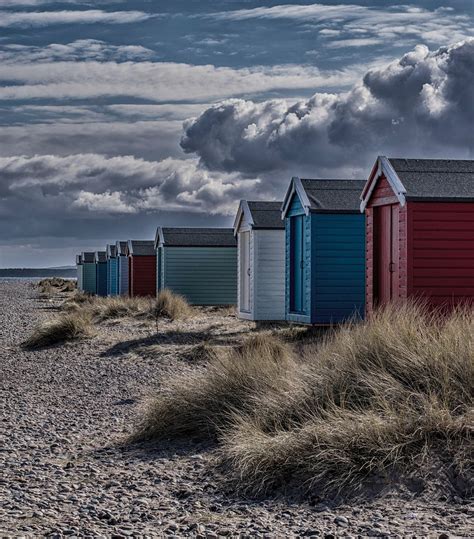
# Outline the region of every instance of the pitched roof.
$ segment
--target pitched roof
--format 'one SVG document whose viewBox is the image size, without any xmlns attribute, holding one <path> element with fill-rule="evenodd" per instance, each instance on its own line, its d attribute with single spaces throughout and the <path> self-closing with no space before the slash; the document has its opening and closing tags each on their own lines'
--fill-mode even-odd
<svg viewBox="0 0 474 539">
<path fill-rule="evenodd" d="M 233 228 L 192 228 L 170 227 L 158 227 L 155 245 L 162 244 L 166 246 L 193 247 L 236 247 L 236 240 L 233 234 Z"/>
<path fill-rule="evenodd" d="M 154 246 L 154 240 L 128 240 L 128 251 L 130 255 L 135 256 L 150 256 L 156 254 Z"/>
<path fill-rule="evenodd" d="M 83 263 L 94 263 L 95 261 L 95 252 L 83 252 L 82 255 L 82 259 Z"/>
<path fill-rule="evenodd" d="M 383 175 L 387 180 L 402 206 L 406 200 L 421 201 L 474 201 L 474 160 L 414 159 L 388 158 L 379 155 L 364 188 L 361 197 L 361 210 L 365 209 L 369 201 L 378 179 Z"/>
<path fill-rule="evenodd" d="M 109 244 L 108 246 L 107 244 L 106 254 L 107 252 L 107 258 L 116 258 L 117 254 L 117 246 L 113 244 Z"/>
<path fill-rule="evenodd" d="M 389 161 L 406 190 L 405 198 L 409 200 L 462 199 L 474 200 L 474 160 L 417 159 L 409 159 L 389 158 Z"/>
<path fill-rule="evenodd" d="M 294 192 L 299 196 L 302 205 L 307 213 L 311 212 L 330 213 L 359 213 L 360 194 L 365 184 L 365 180 L 345 179 L 302 179 L 294 177 L 291 182 L 286 194 L 282 209 L 283 216 L 285 215 L 291 201 Z"/>
<path fill-rule="evenodd" d="M 106 256 L 106 251 L 97 251 L 95 254 L 95 262 L 98 263 L 105 263 L 107 259 Z"/>
<path fill-rule="evenodd" d="M 120 256 L 120 255 L 125 256 L 127 255 L 127 246 L 128 242 L 126 241 L 117 241 L 116 243 L 117 255 Z"/>
</svg>

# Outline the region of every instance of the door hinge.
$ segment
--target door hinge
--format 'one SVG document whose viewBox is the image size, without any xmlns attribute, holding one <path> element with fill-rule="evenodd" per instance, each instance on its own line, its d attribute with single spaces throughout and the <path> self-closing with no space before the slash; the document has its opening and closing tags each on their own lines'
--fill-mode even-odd
<svg viewBox="0 0 474 539">
<path fill-rule="evenodd" d="M 395 271 L 395 264 L 394 262 L 390 262 L 389 265 L 389 271 L 390 273 L 394 273 Z"/>
</svg>

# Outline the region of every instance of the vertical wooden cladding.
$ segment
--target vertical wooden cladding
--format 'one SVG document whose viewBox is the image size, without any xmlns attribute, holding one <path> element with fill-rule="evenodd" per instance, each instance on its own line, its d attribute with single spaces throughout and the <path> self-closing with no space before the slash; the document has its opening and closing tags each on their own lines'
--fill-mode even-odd
<svg viewBox="0 0 474 539">
<path fill-rule="evenodd" d="M 377 305 L 408 298 L 408 281 L 409 275 L 407 262 L 408 258 L 408 250 L 407 233 L 409 209 L 408 205 L 401 206 L 386 178 L 382 176 L 378 181 L 365 212 L 366 216 L 366 311 L 369 316 Z"/>
<path fill-rule="evenodd" d="M 429 297 L 432 304 L 439 305 L 455 305 L 461 303 L 473 304 L 474 292 L 474 203 L 464 202 L 410 202 L 411 220 L 411 247 L 412 251 L 410 292 L 417 297 Z"/>
<path fill-rule="evenodd" d="M 156 296 L 156 255 L 145 256 L 129 256 L 129 292 L 130 296 Z"/>
</svg>

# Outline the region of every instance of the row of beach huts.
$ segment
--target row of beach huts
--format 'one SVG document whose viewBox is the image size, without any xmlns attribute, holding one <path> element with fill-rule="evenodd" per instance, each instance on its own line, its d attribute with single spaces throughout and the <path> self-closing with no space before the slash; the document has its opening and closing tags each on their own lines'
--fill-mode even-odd
<svg viewBox="0 0 474 539">
<path fill-rule="evenodd" d="M 367 180 L 343 179 L 292 179 L 283 202 L 240 201 L 233 228 L 200 228 L 158 227 L 155 239 L 119 241 L 106 247 L 106 251 L 84 252 L 77 256 L 78 289 L 87 293 L 101 295 L 155 296 L 160 290 L 167 289 L 182 295 L 193 305 L 222 305 L 237 304 L 238 316 L 252 320 L 281 320 L 320 325 L 339 323 L 349 318 L 369 315 L 377 307 L 393 301 L 419 297 L 436 306 L 472 303 L 474 296 L 474 161 L 462 160 L 393 159 L 379 156 Z"/>
</svg>

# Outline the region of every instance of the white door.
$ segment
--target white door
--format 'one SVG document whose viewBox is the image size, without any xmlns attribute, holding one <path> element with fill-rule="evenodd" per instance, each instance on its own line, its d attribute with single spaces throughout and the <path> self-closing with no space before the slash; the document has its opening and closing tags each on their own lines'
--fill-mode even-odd
<svg viewBox="0 0 474 539">
<path fill-rule="evenodd" d="M 239 244 L 240 250 L 240 307 L 241 311 L 250 312 L 250 231 L 240 233 L 240 240 Z"/>
</svg>

